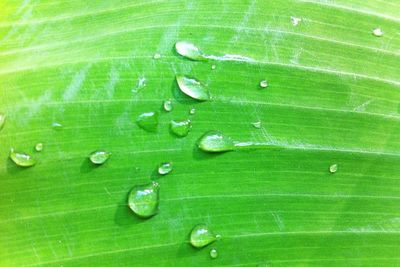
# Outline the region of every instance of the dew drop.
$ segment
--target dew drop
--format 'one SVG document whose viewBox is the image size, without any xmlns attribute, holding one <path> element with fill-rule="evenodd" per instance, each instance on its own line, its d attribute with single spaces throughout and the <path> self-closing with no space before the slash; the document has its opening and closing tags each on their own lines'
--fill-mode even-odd
<svg viewBox="0 0 400 267">
<path fill-rule="evenodd" d="M 213 247 L 210 251 L 210 256 L 212 259 L 216 259 L 218 257 L 218 253 L 216 249 L 214 248 Z"/>
<path fill-rule="evenodd" d="M 190 116 L 191 115 L 194 115 L 196 113 L 196 109 L 195 108 L 191 108 L 189 111 Z"/>
<path fill-rule="evenodd" d="M 0 131 L 4 126 L 6 118 L 5 114 L 1 113 L 0 114 Z"/>
<path fill-rule="evenodd" d="M 259 84 L 261 88 L 265 88 L 268 87 L 268 83 L 267 80 L 262 80 L 262 82 L 261 80 Z"/>
<path fill-rule="evenodd" d="M 260 129 L 261 127 L 261 121 L 259 121 L 251 123 L 254 128 Z"/>
<path fill-rule="evenodd" d="M 170 124 L 170 128 L 172 133 L 179 137 L 183 137 L 187 136 L 191 128 L 191 122 L 190 120 L 186 120 L 178 121 L 172 120 Z"/>
<path fill-rule="evenodd" d="M 163 103 L 163 107 L 165 111 L 169 112 L 172 111 L 173 107 L 172 105 L 172 101 L 170 100 L 165 100 Z"/>
<path fill-rule="evenodd" d="M 154 53 L 153 59 L 157 59 L 156 60 L 161 58 L 161 54 L 157 53 L 155 55 Z"/>
<path fill-rule="evenodd" d="M 178 54 L 189 59 L 196 61 L 206 60 L 206 58 L 202 51 L 196 46 L 193 44 L 189 42 L 184 41 L 180 41 L 175 44 L 175 49 Z"/>
<path fill-rule="evenodd" d="M 197 144 L 200 149 L 207 152 L 220 152 L 231 151 L 235 149 L 235 145 L 233 140 L 229 137 L 222 134 L 221 132 L 217 131 L 209 131 L 204 134 L 199 140 Z"/>
<path fill-rule="evenodd" d="M 41 152 L 43 149 L 43 144 L 42 143 L 38 143 L 35 145 L 35 149 L 37 152 Z"/>
<path fill-rule="evenodd" d="M 156 112 L 146 112 L 139 115 L 136 120 L 137 125 L 141 128 L 145 130 L 150 132 L 154 132 L 157 131 L 158 123 L 158 113 Z"/>
<path fill-rule="evenodd" d="M 63 129 L 63 125 L 57 122 L 53 122 L 52 124 L 52 128 L 57 131 L 61 131 Z"/>
<path fill-rule="evenodd" d="M 171 172 L 173 168 L 172 167 L 172 163 L 168 162 L 164 163 L 161 163 L 158 168 L 158 173 L 161 175 L 165 175 Z"/>
<path fill-rule="evenodd" d="M 111 153 L 106 151 L 100 150 L 96 151 L 95 151 L 90 154 L 89 158 L 92 163 L 98 165 L 104 164 L 109 158 L 111 155 Z"/>
<path fill-rule="evenodd" d="M 177 75 L 176 78 L 177 83 L 180 90 L 185 94 L 196 100 L 205 101 L 210 99 L 210 95 L 208 90 L 206 86 L 199 81 L 195 79 L 180 75 Z"/>
<path fill-rule="evenodd" d="M 190 241 L 191 245 L 197 248 L 201 248 L 206 246 L 212 243 L 217 240 L 216 235 L 211 231 L 207 225 L 203 224 L 199 224 L 194 227 L 191 232 L 190 237 Z"/>
<path fill-rule="evenodd" d="M 299 25 L 302 20 L 303 19 L 299 18 L 291 16 L 290 18 L 293 25 L 294 26 L 295 26 Z"/>
<path fill-rule="evenodd" d="M 216 65 L 213 64 L 211 67 L 212 70 L 215 70 L 216 69 Z"/>
<path fill-rule="evenodd" d="M 378 37 L 382 37 L 384 34 L 384 33 L 381 28 L 374 28 L 372 32 L 374 36 Z"/>
<path fill-rule="evenodd" d="M 131 210 L 138 216 L 143 218 L 147 218 L 153 216 L 158 213 L 159 199 L 159 185 L 156 181 L 151 183 L 142 185 L 138 185 L 133 187 L 129 194 L 128 200 L 128 204 Z"/>
<path fill-rule="evenodd" d="M 332 164 L 329 168 L 330 173 L 336 173 L 338 168 L 338 165 L 336 164 Z"/>
<path fill-rule="evenodd" d="M 11 149 L 10 154 L 11 155 L 9 155 L 12 161 L 17 165 L 23 167 L 30 167 L 36 164 L 36 160 L 33 159 L 32 156 L 26 153 L 14 151 L 14 149 Z"/>
</svg>

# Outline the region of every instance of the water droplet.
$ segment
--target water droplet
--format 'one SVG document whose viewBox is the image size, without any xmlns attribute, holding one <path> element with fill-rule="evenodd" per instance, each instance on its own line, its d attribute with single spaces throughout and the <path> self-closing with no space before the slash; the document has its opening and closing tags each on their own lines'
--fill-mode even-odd
<svg viewBox="0 0 400 267">
<path fill-rule="evenodd" d="M 210 256 L 212 259 L 216 259 L 218 257 L 218 253 L 216 249 L 214 248 L 213 247 L 210 251 Z"/>
<path fill-rule="evenodd" d="M 213 64 L 211 67 L 212 70 L 215 70 L 216 69 L 216 65 Z"/>
<path fill-rule="evenodd" d="M 163 102 L 163 106 L 164 110 L 168 112 L 172 111 L 173 107 L 172 105 L 172 101 L 171 100 L 167 100 Z"/>
<path fill-rule="evenodd" d="M 210 95 L 208 90 L 207 87 L 197 80 L 193 78 L 185 77 L 187 76 L 177 75 L 176 78 L 177 83 L 180 90 L 185 94 L 193 98 L 201 101 L 205 101 L 210 99 Z"/>
<path fill-rule="evenodd" d="M 57 131 L 59 131 L 63 129 L 63 125 L 57 122 L 53 122 L 52 124 L 52 128 Z"/>
<path fill-rule="evenodd" d="M 191 108 L 189 111 L 190 116 L 191 115 L 194 115 L 196 113 L 196 109 L 195 108 Z"/>
<path fill-rule="evenodd" d="M 384 33 L 381 28 L 374 28 L 372 32 L 374 36 L 379 37 L 383 36 L 384 34 Z"/>
<path fill-rule="evenodd" d="M 35 145 L 35 149 L 37 152 L 41 152 L 43 149 L 43 144 L 42 143 L 38 143 Z"/>
<path fill-rule="evenodd" d="M 261 121 L 259 121 L 251 123 L 254 128 L 260 129 L 261 127 Z"/>
<path fill-rule="evenodd" d="M 265 88 L 268 87 L 268 83 L 267 80 L 262 80 L 262 82 L 261 80 L 259 84 L 261 88 Z"/>
<path fill-rule="evenodd" d="M 150 132 L 154 132 L 157 131 L 158 123 L 158 113 L 156 112 L 146 112 L 139 115 L 136 120 L 137 125 L 141 128 L 145 130 Z"/>
<path fill-rule="evenodd" d="M 91 162 L 94 164 L 100 165 L 104 163 L 108 160 L 112 153 L 100 150 L 99 151 L 95 151 L 91 153 L 89 157 Z"/>
<path fill-rule="evenodd" d="M 0 131 L 4 126 L 6 118 L 5 114 L 1 113 L 0 114 Z"/>
<path fill-rule="evenodd" d="M 161 163 L 158 168 L 158 173 L 162 175 L 165 175 L 171 172 L 172 170 L 172 163 L 168 162 L 164 163 Z"/>
<path fill-rule="evenodd" d="M 36 164 L 36 160 L 33 159 L 31 155 L 21 152 L 17 152 L 13 150 L 15 149 L 11 149 L 10 154 L 11 155 L 9 155 L 13 162 L 19 166 L 24 167 L 30 167 Z"/>
<path fill-rule="evenodd" d="M 191 128 L 191 122 L 190 120 L 186 120 L 178 121 L 172 120 L 170 124 L 170 128 L 172 132 L 173 133 L 178 136 L 180 137 L 184 137 L 187 136 Z"/>
<path fill-rule="evenodd" d="M 331 173 L 335 173 L 337 171 L 338 167 L 338 165 L 337 164 L 332 164 L 329 168 L 329 170 Z"/>
<path fill-rule="evenodd" d="M 131 191 L 128 198 L 128 204 L 130 208 L 134 213 L 140 217 L 146 218 L 150 217 L 154 215 L 158 212 L 159 200 L 159 183 L 153 182 L 148 184 L 142 185 L 134 186 Z"/>
<path fill-rule="evenodd" d="M 196 61 L 206 60 L 205 56 L 201 50 L 193 44 L 185 41 L 180 41 L 175 44 L 175 49 L 178 54 L 189 59 Z"/>
<path fill-rule="evenodd" d="M 210 131 L 206 133 L 199 139 L 198 143 L 198 147 L 202 150 L 208 152 L 220 152 L 231 151 L 235 149 L 235 145 L 233 140 L 229 137 L 222 134 L 221 132 L 217 131 Z"/>
<path fill-rule="evenodd" d="M 201 248 L 206 246 L 212 243 L 217 240 L 216 235 L 211 231 L 207 225 L 203 224 L 199 224 L 194 227 L 191 232 L 190 237 L 190 241 L 191 245 L 197 248 Z"/>
<path fill-rule="evenodd" d="M 131 91 L 134 93 L 138 93 L 139 91 L 145 87 L 146 87 L 146 78 L 144 77 L 139 77 L 136 85 Z"/>
<path fill-rule="evenodd" d="M 302 20 L 303 19 L 299 18 L 291 16 L 290 18 L 293 25 L 294 26 L 295 26 L 299 25 Z"/>
<path fill-rule="evenodd" d="M 161 58 L 161 54 L 157 53 L 155 55 L 154 53 L 153 59 L 160 59 Z"/>
</svg>

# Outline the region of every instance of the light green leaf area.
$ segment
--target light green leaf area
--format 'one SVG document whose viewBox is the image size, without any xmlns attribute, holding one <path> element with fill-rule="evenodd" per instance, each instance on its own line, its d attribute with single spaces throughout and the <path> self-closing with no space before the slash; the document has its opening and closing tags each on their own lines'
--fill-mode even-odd
<svg viewBox="0 0 400 267">
<path fill-rule="evenodd" d="M 396 0 L 275 1 L 247 0 L 215 1 L 202 0 L 162 1 L 3 0 L 0 4 L 0 112 L 7 116 L 0 136 L 0 266 L 255 266 L 259 264 L 278 266 L 400 266 L 400 109 L 400 3 Z M 160 185 L 159 213 L 148 219 L 139 219 L 127 206 L 128 192 L 136 185 L 145 184 L 155 179 Z M 274 145 L 209 154 L 198 149 L 195 143 L 203 134 L 212 130 L 221 132 L 236 142 L 251 142 Z M 180 92 L 175 80 L 177 74 L 192 76 L 207 85 L 212 99 L 201 103 Z M 197 224 L 207 225 L 222 238 L 204 249 L 191 248 L 189 241 L 190 230 Z M 173 51 L 176 41 L 191 42 L 207 55 L 215 55 L 201 62 L 186 59 Z M 148 132 L 138 127 L 135 119 L 144 112 L 159 112 L 157 132 Z M 18 167 L 8 157 L 11 148 L 32 155 L 37 164 L 29 168 Z M 170 120 L 191 120 L 192 128 L 187 137 L 177 138 L 169 130 Z M 87 155 L 96 150 L 109 151 L 113 156 L 101 166 L 93 166 Z M 164 177 L 157 176 L 157 168 L 161 162 L 173 162 L 174 172 Z M 173 110 L 165 113 L 161 104 L 168 99 L 172 100 Z M 218 259 L 210 259 L 210 248 L 218 249 Z M 372 30 L 379 27 L 384 33 L 382 37 L 373 36 Z M 43 143 L 44 150 L 39 153 L 33 149 L 36 143 Z M 297 26 L 293 25 L 291 17 L 302 18 Z M 335 174 L 328 171 L 332 164 L 338 164 Z M 268 81 L 268 88 L 258 86 L 263 79 Z M 256 121 L 262 122 L 259 130 L 251 125 Z M 52 128 L 54 122 L 61 124 L 58 131 Z M 188 114 L 191 108 L 197 109 L 194 115 Z"/>
</svg>

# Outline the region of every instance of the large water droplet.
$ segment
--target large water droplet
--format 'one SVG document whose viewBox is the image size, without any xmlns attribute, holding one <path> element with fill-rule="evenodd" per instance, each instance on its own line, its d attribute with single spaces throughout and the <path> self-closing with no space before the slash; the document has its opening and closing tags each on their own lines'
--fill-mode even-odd
<svg viewBox="0 0 400 267">
<path fill-rule="evenodd" d="M 12 161 L 19 166 L 24 167 L 30 167 L 36 164 L 36 160 L 33 159 L 32 156 L 26 153 L 14 151 L 14 149 L 11 149 L 10 154 L 11 155 L 9 155 Z"/>
<path fill-rule="evenodd" d="M 128 204 L 130 208 L 134 213 L 140 217 L 146 218 L 150 217 L 154 215 L 158 212 L 159 200 L 159 183 L 153 182 L 148 184 L 142 185 L 134 186 L 131 191 L 128 198 Z"/>
<path fill-rule="evenodd" d="M 180 41 L 175 44 L 175 48 L 176 52 L 182 56 L 192 60 L 197 61 L 206 60 L 205 56 L 201 50 L 193 44 L 185 41 Z"/>
<path fill-rule="evenodd" d="M 4 126 L 6 118 L 5 114 L 1 113 L 0 114 L 0 131 Z"/>
<path fill-rule="evenodd" d="M 338 166 L 337 164 L 333 164 L 329 167 L 329 171 L 332 173 L 333 173 L 337 172 Z"/>
<path fill-rule="evenodd" d="M 295 26 L 299 25 L 302 20 L 303 19 L 299 18 L 291 16 L 290 18 L 293 25 L 294 26 Z"/>
<path fill-rule="evenodd" d="M 215 234 L 211 231 L 207 225 L 203 224 L 199 224 L 194 227 L 191 232 L 190 237 L 190 241 L 191 245 L 197 248 L 201 248 L 206 246 L 212 243 L 217 240 L 217 238 Z"/>
<path fill-rule="evenodd" d="M 172 163 L 168 162 L 164 163 L 161 163 L 158 168 L 158 173 L 162 175 L 165 175 L 171 172 L 172 170 Z"/>
<path fill-rule="evenodd" d="M 382 37 L 384 34 L 384 33 L 381 28 L 374 28 L 372 32 L 374 36 L 378 37 Z"/>
<path fill-rule="evenodd" d="M 139 115 L 136 120 L 137 125 L 143 129 L 150 132 L 154 132 L 157 131 L 158 123 L 158 113 L 156 112 L 146 112 Z"/>
<path fill-rule="evenodd" d="M 52 128 L 57 131 L 59 131 L 63 129 L 63 125 L 57 122 L 53 122 L 52 124 Z"/>
<path fill-rule="evenodd" d="M 190 120 L 186 120 L 178 121 L 172 120 L 170 124 L 170 126 L 171 132 L 175 134 L 176 136 L 183 137 L 187 136 L 191 128 L 191 122 Z"/>
<path fill-rule="evenodd" d="M 261 80 L 259 84 L 261 88 L 265 88 L 268 87 L 268 81 L 266 80 L 262 80 L 262 82 Z"/>
<path fill-rule="evenodd" d="M 111 153 L 106 151 L 100 150 L 99 150 L 91 153 L 89 157 L 91 162 L 94 164 L 100 165 L 104 163 L 108 160 L 111 155 Z"/>
<path fill-rule="evenodd" d="M 206 133 L 199 139 L 198 143 L 198 147 L 202 150 L 208 152 L 220 152 L 231 151 L 235 149 L 235 145 L 233 140 L 228 136 L 223 135 L 221 132 L 217 131 L 210 131 Z"/>
<path fill-rule="evenodd" d="M 213 247 L 210 251 L 210 257 L 214 259 L 216 259 L 218 257 L 218 253 L 216 249 L 214 248 Z"/>
<path fill-rule="evenodd" d="M 35 149 L 37 152 L 41 152 L 43 149 L 43 144 L 42 143 L 38 143 L 35 145 Z"/>
<path fill-rule="evenodd" d="M 197 80 L 193 78 L 185 77 L 187 76 L 177 75 L 176 78 L 177 83 L 180 90 L 185 94 L 191 97 L 196 100 L 205 101 L 210 99 L 210 95 L 208 90 L 206 86 Z"/>
<path fill-rule="evenodd" d="M 163 103 L 163 107 L 165 111 L 169 112 L 172 111 L 173 107 L 172 105 L 172 101 L 170 100 L 165 100 Z"/>
</svg>

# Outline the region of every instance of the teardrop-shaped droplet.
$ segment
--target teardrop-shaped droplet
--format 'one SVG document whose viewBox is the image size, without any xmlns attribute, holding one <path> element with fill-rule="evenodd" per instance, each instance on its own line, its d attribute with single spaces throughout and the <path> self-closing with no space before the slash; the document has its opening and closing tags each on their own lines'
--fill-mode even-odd
<svg viewBox="0 0 400 267">
<path fill-rule="evenodd" d="M 263 80 L 259 82 L 261 83 L 259 84 L 261 88 L 265 88 L 268 87 L 268 84 L 267 80 Z"/>
<path fill-rule="evenodd" d="M 202 150 L 208 152 L 220 152 L 231 151 L 235 149 L 235 145 L 233 140 L 228 136 L 223 135 L 221 132 L 217 131 L 210 131 L 206 133 L 199 139 L 198 143 L 198 147 Z"/>
<path fill-rule="evenodd" d="M 55 123 L 52 123 L 52 127 L 54 130 L 59 131 L 63 129 L 63 125 L 57 122 L 53 122 Z"/>
<path fill-rule="evenodd" d="M 6 115 L 2 113 L 0 113 L 0 131 L 4 126 L 6 118 Z"/>
<path fill-rule="evenodd" d="M 156 112 L 146 112 L 139 115 L 136 120 L 137 125 L 143 129 L 150 132 L 154 132 L 157 131 L 158 123 L 158 113 Z"/>
<path fill-rule="evenodd" d="M 41 152 L 43 149 L 43 144 L 42 143 L 38 143 L 35 145 L 35 149 L 37 152 Z"/>
<path fill-rule="evenodd" d="M 217 236 L 211 231 L 207 225 L 203 224 L 199 224 L 194 227 L 191 232 L 190 237 L 190 241 L 191 245 L 197 248 L 201 248 L 206 246 L 212 243 L 217 240 Z"/>
<path fill-rule="evenodd" d="M 128 198 L 128 204 L 130 208 L 134 213 L 140 217 L 146 218 L 150 217 L 154 215 L 158 212 L 159 200 L 159 185 L 156 181 L 148 184 L 142 185 L 134 186 L 131 191 Z"/>
<path fill-rule="evenodd" d="M 172 105 L 172 101 L 171 100 L 167 100 L 163 102 L 163 106 L 164 110 L 168 112 L 172 111 L 173 107 Z"/>
<path fill-rule="evenodd" d="M 15 150 L 11 149 L 10 154 L 11 155 L 9 155 L 12 161 L 19 166 L 24 167 L 30 167 L 36 164 L 36 160 L 33 159 L 32 156 L 26 153 L 14 151 Z"/>
<path fill-rule="evenodd" d="M 196 113 L 196 109 L 195 108 L 191 108 L 189 111 L 190 116 L 191 115 L 194 115 Z"/>
<path fill-rule="evenodd" d="M 172 163 L 168 162 L 164 162 L 166 163 L 161 163 L 158 168 L 158 173 L 161 175 L 165 175 L 171 172 L 173 168 L 172 167 Z"/>
<path fill-rule="evenodd" d="M 261 127 L 261 121 L 259 121 L 251 123 L 254 128 L 260 129 Z"/>
<path fill-rule="evenodd" d="M 216 259 L 218 257 L 218 253 L 216 249 L 214 248 L 213 247 L 210 251 L 210 256 L 212 259 Z"/>
<path fill-rule="evenodd" d="M 202 51 L 197 47 L 193 44 L 189 42 L 184 41 L 180 41 L 175 44 L 175 49 L 178 54 L 189 59 L 196 61 L 201 61 L 206 60 L 206 58 Z"/>
<path fill-rule="evenodd" d="M 329 171 L 332 173 L 333 173 L 337 172 L 338 166 L 337 164 L 333 164 L 329 167 Z"/>
<path fill-rule="evenodd" d="M 91 153 L 89 157 L 91 162 L 94 164 L 100 165 L 104 163 L 108 160 L 111 155 L 111 153 L 106 151 L 100 150 L 99 150 Z"/>
<path fill-rule="evenodd" d="M 191 128 L 191 122 L 190 120 L 186 120 L 178 121 L 172 120 L 170 124 L 170 128 L 172 133 L 179 137 L 183 137 L 187 136 Z"/>
<path fill-rule="evenodd" d="M 374 28 L 372 32 L 374 36 L 378 37 L 382 37 L 384 34 L 384 33 L 381 28 Z"/>
<path fill-rule="evenodd" d="M 210 99 L 210 95 L 208 90 L 206 86 L 199 81 L 195 79 L 180 75 L 177 75 L 176 78 L 177 83 L 180 90 L 185 94 L 194 99 L 202 101 L 205 101 Z"/>
</svg>

